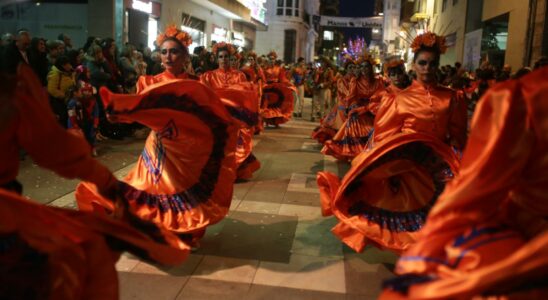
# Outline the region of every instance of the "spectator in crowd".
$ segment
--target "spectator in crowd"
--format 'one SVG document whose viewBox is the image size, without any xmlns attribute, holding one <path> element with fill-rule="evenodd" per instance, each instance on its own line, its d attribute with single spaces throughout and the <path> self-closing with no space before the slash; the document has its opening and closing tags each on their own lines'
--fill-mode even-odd
<svg viewBox="0 0 548 300">
<path fill-rule="evenodd" d="M 151 54 L 151 59 L 152 63 L 149 65 L 147 65 L 147 71 L 148 75 L 155 75 L 159 74 L 163 72 L 163 67 L 162 67 L 160 51 L 158 50 L 154 50 Z"/>
<path fill-rule="evenodd" d="M 7 72 L 11 74 L 16 74 L 17 66 L 21 63 L 29 64 L 28 51 L 30 44 L 31 40 L 30 33 L 25 29 L 21 29 L 17 31 L 15 43 L 11 43 L 7 45 L 3 55 L 4 62 L 3 69 Z"/>
<path fill-rule="evenodd" d="M 111 38 L 106 38 L 101 42 L 101 46 L 104 60 L 107 66 L 108 72 L 111 74 L 111 78 L 108 80 L 106 85 L 111 91 L 121 93 L 123 92 L 122 85 L 122 74 L 120 69 L 118 65 L 118 61 L 115 41 Z"/>
<path fill-rule="evenodd" d="M 136 50 L 134 46 L 130 44 L 125 44 L 127 45 L 123 46 L 120 52 L 120 56 L 118 61 L 118 65 L 121 72 L 122 78 L 122 85 L 125 92 L 129 92 L 131 93 L 135 92 L 135 88 L 137 80 L 137 73 L 135 67 L 135 63 L 133 58 L 133 54 Z"/>
<path fill-rule="evenodd" d="M 75 79 L 72 66 L 70 63 L 69 58 L 63 55 L 57 58 L 56 63 L 48 74 L 47 82 L 47 90 L 50 96 L 50 105 L 60 124 L 66 128 L 68 119 L 66 108 L 66 101 L 67 93 L 70 87 L 75 85 Z"/>
<path fill-rule="evenodd" d="M 61 33 L 60 35 L 59 33 L 58 40 L 59 40 L 63 42 L 65 47 L 65 51 L 68 51 L 73 49 L 72 41 L 70 37 L 67 35 L 63 33 Z"/>
<path fill-rule="evenodd" d="M 43 86 L 47 86 L 47 77 L 49 69 L 49 63 L 47 57 L 46 47 L 46 43 L 44 39 L 36 37 L 32 38 L 28 53 L 29 53 L 29 62 L 31 67 L 39 79 Z"/>
<path fill-rule="evenodd" d="M 54 65 L 55 65 L 57 59 L 61 54 L 61 45 L 59 41 L 55 40 L 48 40 L 46 43 L 47 54 L 48 64 L 49 62 L 48 71 Z"/>
</svg>

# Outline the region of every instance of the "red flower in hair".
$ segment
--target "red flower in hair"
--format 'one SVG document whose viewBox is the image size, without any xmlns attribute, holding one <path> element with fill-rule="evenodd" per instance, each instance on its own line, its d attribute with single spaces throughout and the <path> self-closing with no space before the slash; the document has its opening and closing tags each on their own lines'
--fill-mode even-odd
<svg viewBox="0 0 548 300">
<path fill-rule="evenodd" d="M 432 32 L 426 32 L 426 33 L 416 36 L 412 43 L 410 47 L 415 54 L 419 49 L 425 47 L 432 48 L 436 48 L 442 55 L 447 49 L 445 42 L 445 37 L 439 36 Z"/>
<path fill-rule="evenodd" d="M 164 33 L 159 34 L 156 39 L 156 42 L 159 47 L 165 40 L 169 38 L 173 38 L 179 41 L 183 46 L 187 47 L 192 43 L 192 39 L 190 35 L 186 32 L 178 29 L 175 25 L 169 25 L 166 29 Z"/>
<path fill-rule="evenodd" d="M 216 56 L 217 56 L 219 49 L 223 49 L 224 48 L 228 50 L 229 54 L 229 55 L 233 55 L 236 53 L 236 49 L 234 48 L 232 44 L 223 42 L 218 42 L 213 46 L 212 51 L 215 55 Z"/>
</svg>

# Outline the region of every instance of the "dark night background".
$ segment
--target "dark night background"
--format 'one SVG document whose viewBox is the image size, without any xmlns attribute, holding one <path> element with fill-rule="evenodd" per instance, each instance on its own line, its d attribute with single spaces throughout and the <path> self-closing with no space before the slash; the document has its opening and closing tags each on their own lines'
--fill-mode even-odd
<svg viewBox="0 0 548 300">
<path fill-rule="evenodd" d="M 340 0 L 339 4 L 340 12 L 340 17 L 368 17 L 373 16 L 374 10 L 375 0 Z M 351 28 L 343 28 L 342 31 L 345 36 L 344 42 L 346 43 L 349 38 L 355 39 L 355 38 L 360 36 L 365 37 L 366 42 L 369 44 L 371 37 L 371 29 Z"/>
</svg>

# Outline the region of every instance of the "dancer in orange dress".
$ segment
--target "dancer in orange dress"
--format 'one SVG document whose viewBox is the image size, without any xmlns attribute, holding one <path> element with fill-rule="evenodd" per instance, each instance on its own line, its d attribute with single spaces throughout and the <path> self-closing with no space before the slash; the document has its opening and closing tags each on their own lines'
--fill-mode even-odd
<svg viewBox="0 0 548 300">
<path fill-rule="evenodd" d="M 548 116 L 547 81 L 548 67 L 543 67 L 517 80 L 510 80 L 494 86 L 479 101 L 473 118 L 471 134 L 463 156 L 460 172 L 448 186 L 431 212 L 416 244 L 406 251 L 397 263 L 396 272 L 402 276 L 388 282 L 381 299 L 473 299 L 491 296 L 506 299 L 547 299 L 548 255 L 548 130 L 547 122 Z"/>
<path fill-rule="evenodd" d="M 251 51 L 247 55 L 247 65 L 240 70 L 245 74 L 247 80 L 255 85 L 258 91 L 258 97 L 257 104 L 258 106 L 257 111 L 261 112 L 261 101 L 263 92 L 263 88 L 266 83 L 266 79 L 262 67 L 258 64 L 256 52 Z M 263 122 L 259 113 L 259 119 L 256 126 L 254 128 L 254 134 L 258 134 L 265 129 L 264 128 Z"/>
<path fill-rule="evenodd" d="M 334 137 L 326 142 L 322 151 L 323 154 L 332 156 L 340 160 L 351 160 L 365 149 L 373 131 L 374 118 L 379 106 L 380 100 L 383 96 L 385 91 L 383 81 L 375 76 L 373 68 L 375 64 L 375 60 L 371 57 L 367 55 L 359 59 L 361 71 L 356 81 L 356 90 L 353 97 L 349 98 L 347 113 L 348 118 L 345 122 L 339 129 Z"/>
<path fill-rule="evenodd" d="M 341 181 L 333 174 L 322 172 L 318 173 L 318 184 L 320 188 L 323 215 L 334 214 L 341 222 L 331 231 L 357 252 L 362 251 L 366 244 L 370 243 L 384 249 L 389 249 L 399 253 L 406 249 L 416 241 L 417 233 L 422 226 L 430 209 L 443 190 L 445 183 L 458 169 L 459 160 L 454 148 L 458 151 L 463 149 L 466 139 L 466 105 L 451 89 L 438 86 L 435 75 L 441 53 L 445 50 L 444 39 L 431 33 L 426 33 L 417 37 L 413 44 L 414 56 L 414 68 L 417 73 L 417 79 L 407 88 L 383 103 L 376 116 L 373 139 L 375 143 L 373 148 L 360 154 L 353 160 L 351 168 Z"/>
<path fill-rule="evenodd" d="M 21 64 L 16 77 L 0 74 L 0 140 L 1 144 L 0 183 L 0 267 L 0 299 L 118 299 L 118 280 L 115 264 L 123 251 L 129 251 L 140 258 L 166 264 L 178 264 L 184 261 L 191 249 L 174 235 L 149 223 L 138 220 L 127 209 L 126 202 L 119 198 L 111 202 L 116 208 L 113 212 L 114 218 L 66 209 L 51 207 L 32 202 L 19 195 L 23 188 L 15 179 L 19 170 L 19 150 L 24 148 L 37 164 L 67 178 L 78 178 L 89 180 L 104 196 L 115 199 L 120 187 L 117 181 L 108 169 L 92 158 L 90 149 L 84 138 L 69 133 L 59 125 L 49 107 L 48 98 L 31 68 Z"/>
<path fill-rule="evenodd" d="M 166 70 L 164 76 L 140 78 L 139 83 L 153 83 L 135 95 L 121 95 L 113 94 L 103 89 L 101 92 L 111 119 L 121 122 L 138 122 L 152 129 L 142 153 L 133 169 L 124 180 L 128 184 L 123 191 L 131 210 L 142 219 L 149 220 L 162 225 L 179 235 L 184 241 L 191 242 L 195 245 L 205 232 L 206 227 L 219 221 L 226 216 L 232 199 L 233 185 L 236 176 L 234 152 L 236 145 L 238 126 L 229 114 L 220 98 L 209 88 L 197 81 L 171 78 L 182 78 L 188 56 L 187 45 L 191 44 L 189 34 L 169 26 L 164 34 L 159 35 L 157 41 L 161 48 L 161 58 Z M 112 205 L 97 193 L 94 188 L 85 183 L 79 186 L 76 194 L 79 208 L 86 211 L 95 210 L 112 211 Z M 155 83 L 156 79 L 169 78 L 164 82 Z"/>
<path fill-rule="evenodd" d="M 294 98 L 295 88 L 290 84 L 285 71 L 281 66 L 276 63 L 277 54 L 273 51 L 268 54 L 270 65 L 264 69 L 265 76 L 268 84 L 263 88 L 263 93 L 261 117 L 267 125 L 273 125 L 277 127 L 281 124 L 285 123 L 290 120 L 293 112 Z"/>
<path fill-rule="evenodd" d="M 213 48 L 213 54 L 217 57 L 219 68 L 215 70 L 204 73 L 201 77 L 201 82 L 213 89 L 223 100 L 228 110 L 232 116 L 243 124 L 238 133 L 238 140 L 236 149 L 237 179 L 250 179 L 255 171 L 260 168 L 260 163 L 252 153 L 252 144 L 253 128 L 258 124 L 258 99 L 256 86 L 247 81 L 244 73 L 231 67 L 230 60 L 232 56 L 236 53 L 235 48 L 230 44 L 222 42 L 216 44 Z"/>
<path fill-rule="evenodd" d="M 357 63 L 352 57 L 346 57 L 344 64 L 343 64 L 346 72 L 344 76 L 337 79 L 337 103 L 321 122 L 320 126 L 313 131 L 312 138 L 317 140 L 319 143 L 323 144 L 332 139 L 336 134 L 347 119 L 347 115 L 350 105 L 356 101 L 357 91 L 356 89 L 357 85 L 356 77 Z"/>
</svg>

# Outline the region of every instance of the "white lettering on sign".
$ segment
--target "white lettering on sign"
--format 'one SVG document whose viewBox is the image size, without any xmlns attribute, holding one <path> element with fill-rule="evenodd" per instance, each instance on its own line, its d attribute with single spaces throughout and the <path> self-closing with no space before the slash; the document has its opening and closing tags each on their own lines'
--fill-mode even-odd
<svg viewBox="0 0 548 300">
<path fill-rule="evenodd" d="M 152 13 L 152 2 L 146 2 L 138 0 L 133 0 L 132 3 L 132 8 L 146 13 Z"/>
</svg>

